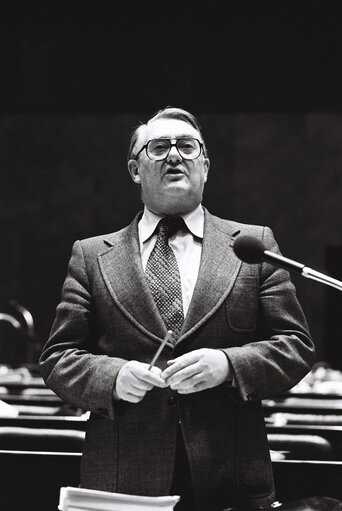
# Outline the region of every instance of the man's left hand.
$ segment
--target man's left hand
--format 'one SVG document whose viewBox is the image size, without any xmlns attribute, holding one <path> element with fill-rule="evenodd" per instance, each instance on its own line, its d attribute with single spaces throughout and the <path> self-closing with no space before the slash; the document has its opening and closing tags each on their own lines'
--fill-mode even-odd
<svg viewBox="0 0 342 511">
<path fill-rule="evenodd" d="M 167 362 L 169 367 L 162 372 L 161 376 L 170 387 L 179 393 L 186 394 L 197 392 L 214 387 L 228 380 L 230 376 L 230 368 L 228 360 L 226 356 L 221 350 L 217 349 L 202 348 L 197 350 L 192 351 Z"/>
</svg>

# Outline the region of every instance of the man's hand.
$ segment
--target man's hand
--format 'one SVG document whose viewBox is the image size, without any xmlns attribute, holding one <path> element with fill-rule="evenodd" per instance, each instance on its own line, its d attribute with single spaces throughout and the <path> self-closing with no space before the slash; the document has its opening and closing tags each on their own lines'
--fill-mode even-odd
<svg viewBox="0 0 342 511">
<path fill-rule="evenodd" d="M 156 386 L 161 388 L 166 387 L 164 380 L 161 377 L 161 369 L 153 366 L 151 370 L 147 369 L 150 365 L 133 360 L 123 365 L 117 376 L 115 388 L 114 392 L 114 396 L 116 399 L 120 399 L 134 403 L 137 403 L 141 401 L 147 392 Z"/>
<path fill-rule="evenodd" d="M 192 351 L 168 362 L 169 367 L 162 372 L 161 376 L 165 381 L 165 383 L 173 389 L 182 394 L 187 394 L 197 392 L 217 386 L 229 379 L 231 370 L 228 360 L 224 353 L 218 349 L 213 349 L 204 348 Z"/>
</svg>

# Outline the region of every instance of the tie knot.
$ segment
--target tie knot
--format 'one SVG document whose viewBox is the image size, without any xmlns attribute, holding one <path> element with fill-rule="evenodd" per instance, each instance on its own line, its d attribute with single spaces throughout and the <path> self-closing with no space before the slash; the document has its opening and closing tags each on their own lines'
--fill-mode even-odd
<svg viewBox="0 0 342 511">
<path fill-rule="evenodd" d="M 165 217 L 159 222 L 158 227 L 158 233 L 164 234 L 168 238 L 184 227 L 184 221 L 182 217 Z"/>
</svg>

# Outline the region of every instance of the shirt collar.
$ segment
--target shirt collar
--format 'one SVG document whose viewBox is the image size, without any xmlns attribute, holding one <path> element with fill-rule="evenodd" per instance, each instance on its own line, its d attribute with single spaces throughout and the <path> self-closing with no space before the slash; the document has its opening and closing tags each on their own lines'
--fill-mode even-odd
<svg viewBox="0 0 342 511">
<path fill-rule="evenodd" d="M 140 241 L 143 242 L 147 241 L 153 234 L 158 223 L 164 215 L 158 215 L 151 211 L 145 205 L 143 214 L 141 219 L 138 224 L 139 236 Z M 204 212 L 202 207 L 200 203 L 195 209 L 190 212 L 180 216 L 183 218 L 186 225 L 190 232 L 195 236 L 199 238 L 203 238 L 204 226 Z"/>
</svg>

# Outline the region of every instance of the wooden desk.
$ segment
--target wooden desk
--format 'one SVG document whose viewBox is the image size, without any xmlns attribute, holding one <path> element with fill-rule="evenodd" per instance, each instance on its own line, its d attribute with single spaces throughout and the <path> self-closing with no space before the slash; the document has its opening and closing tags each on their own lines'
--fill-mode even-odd
<svg viewBox="0 0 342 511">
<path fill-rule="evenodd" d="M 42 428 L 65 429 L 72 429 L 84 431 L 86 427 L 87 419 L 81 417 L 75 416 L 44 416 L 40 415 L 36 416 L 32 415 L 33 416 L 22 416 L 11 418 L 0 418 L 0 426 L 15 426 L 35 428 Z"/>
<path fill-rule="evenodd" d="M 9 394 L 0 394 L 0 399 L 9 404 L 18 405 L 44 406 L 59 406 L 64 402 L 58 396 L 54 395 L 41 395 Z"/>
<path fill-rule="evenodd" d="M 328 440 L 331 444 L 333 448 L 335 454 L 338 461 L 342 461 L 342 426 L 320 425 L 290 425 L 279 426 L 270 424 L 266 424 L 267 433 L 293 434 L 294 435 L 317 435 L 322 437 Z"/>
<path fill-rule="evenodd" d="M 342 414 L 342 398 L 325 398 L 296 397 L 280 397 L 273 399 L 269 399 L 263 400 L 262 405 L 266 417 L 272 413 L 283 412 L 317 414 Z"/>
</svg>

